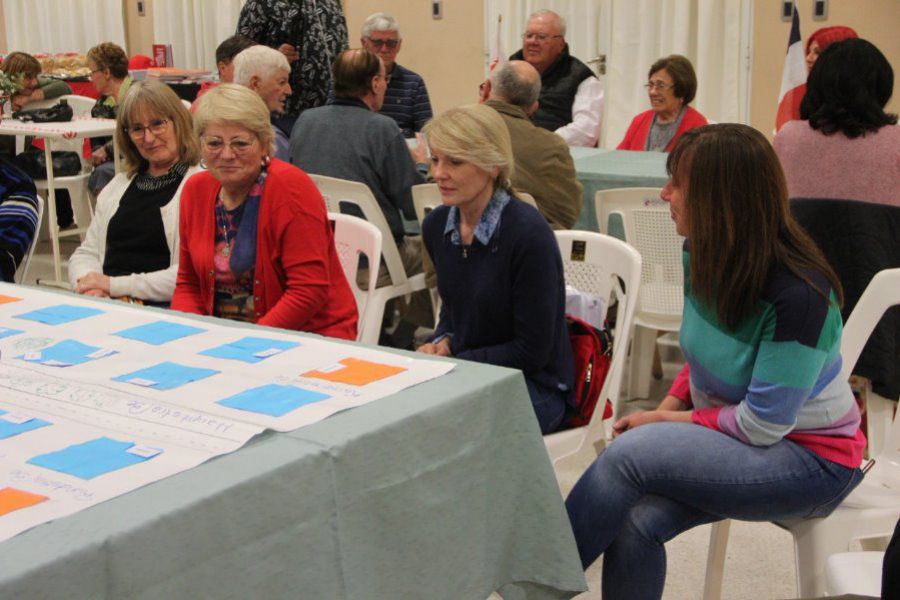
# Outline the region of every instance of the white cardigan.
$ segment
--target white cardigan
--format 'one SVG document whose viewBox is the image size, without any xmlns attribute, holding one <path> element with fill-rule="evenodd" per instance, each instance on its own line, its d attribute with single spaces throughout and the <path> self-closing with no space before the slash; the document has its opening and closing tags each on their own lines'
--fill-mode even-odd
<svg viewBox="0 0 900 600">
<path fill-rule="evenodd" d="M 185 183 L 190 176 L 202 170 L 198 165 L 188 169 L 172 200 L 160 209 L 170 255 L 170 267 L 152 272 L 110 277 L 110 297 L 130 296 L 146 300 L 162 302 L 170 301 L 174 291 L 178 267 L 179 251 L 179 220 L 180 196 Z M 119 173 L 104 188 L 98 197 L 94 216 L 83 242 L 70 257 L 68 265 L 68 276 L 73 288 L 77 287 L 77 280 L 92 272 L 102 273 L 105 255 L 108 224 L 117 211 L 122 197 L 133 179 L 124 173 Z"/>
</svg>

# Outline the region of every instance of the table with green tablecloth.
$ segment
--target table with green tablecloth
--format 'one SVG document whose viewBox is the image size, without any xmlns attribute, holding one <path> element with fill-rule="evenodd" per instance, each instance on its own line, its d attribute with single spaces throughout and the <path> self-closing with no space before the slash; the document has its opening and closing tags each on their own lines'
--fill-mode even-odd
<svg viewBox="0 0 900 600">
<path fill-rule="evenodd" d="M 578 179 L 584 186 L 584 205 L 573 229 L 598 231 L 594 202 L 595 193 L 600 190 L 628 187 L 663 187 L 668 179 L 665 168 L 667 153 L 625 151 L 590 148 L 570 147 L 570 152 L 574 160 Z"/>
<path fill-rule="evenodd" d="M 534 416 L 523 377 L 519 371 L 460 361 L 451 373 L 288 433 L 264 432 L 237 451 L 55 521 L 35 527 L 0 544 L 0 598 L 429 598 L 485 598 L 496 588 L 507 598 L 568 598 L 587 588 L 560 492 Z"/>
</svg>

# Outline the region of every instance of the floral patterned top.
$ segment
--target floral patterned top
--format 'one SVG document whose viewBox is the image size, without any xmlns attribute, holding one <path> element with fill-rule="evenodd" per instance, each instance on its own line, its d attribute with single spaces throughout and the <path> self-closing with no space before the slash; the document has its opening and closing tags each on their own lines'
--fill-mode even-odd
<svg viewBox="0 0 900 600">
<path fill-rule="evenodd" d="M 291 64 L 290 82 L 293 92 L 287 99 L 285 105 L 285 115 L 298 116 L 303 110 L 325 104 L 331 84 L 331 67 L 338 54 L 348 48 L 348 32 L 340 0 L 248 0 L 242 9 L 239 18 L 236 33 L 246 36 L 261 44 L 276 48 L 285 43 L 294 45 L 300 53 L 300 58 Z"/>
</svg>

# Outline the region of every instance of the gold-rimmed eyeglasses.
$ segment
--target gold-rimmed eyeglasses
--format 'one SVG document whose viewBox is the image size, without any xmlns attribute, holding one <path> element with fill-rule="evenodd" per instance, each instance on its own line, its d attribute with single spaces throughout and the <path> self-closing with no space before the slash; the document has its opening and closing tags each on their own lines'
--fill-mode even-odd
<svg viewBox="0 0 900 600">
<path fill-rule="evenodd" d="M 155 136 L 161 135 L 166 129 L 169 122 L 167 119 L 155 119 L 146 125 L 138 124 L 127 127 L 126 131 L 131 138 L 135 140 L 139 140 L 144 138 L 146 132 L 148 131 Z"/>
<path fill-rule="evenodd" d="M 233 153 L 238 155 L 248 153 L 254 144 L 254 140 L 235 138 L 227 142 L 221 138 L 201 136 L 200 139 L 202 146 L 208 151 L 212 153 L 220 153 L 227 145 Z"/>
<path fill-rule="evenodd" d="M 674 84 L 667 84 L 661 81 L 651 81 L 646 84 L 642 86 L 649 90 L 653 89 L 661 91 L 675 87 Z"/>
</svg>

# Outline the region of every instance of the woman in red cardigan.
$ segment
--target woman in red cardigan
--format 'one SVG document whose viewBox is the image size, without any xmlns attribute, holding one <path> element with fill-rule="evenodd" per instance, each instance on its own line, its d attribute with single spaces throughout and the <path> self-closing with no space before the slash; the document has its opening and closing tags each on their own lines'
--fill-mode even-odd
<svg viewBox="0 0 900 600">
<path fill-rule="evenodd" d="M 649 70 L 647 88 L 652 110 L 638 114 L 633 120 L 617 149 L 623 150 L 671 152 L 683 132 L 707 124 L 706 118 L 688 105 L 695 96 L 697 87 L 696 75 L 689 60 L 682 55 L 670 55 L 656 61 Z"/>
<path fill-rule="evenodd" d="M 235 84 L 224 84 L 203 95 L 194 116 L 194 128 L 200 139 L 202 159 L 209 171 L 194 175 L 185 185 L 182 195 L 180 226 L 181 249 L 177 280 L 171 308 L 187 312 L 209 315 L 352 340 L 357 334 L 357 307 L 337 255 L 324 201 L 310 177 L 294 166 L 272 158 L 274 138 L 268 109 L 256 93 Z"/>
</svg>

